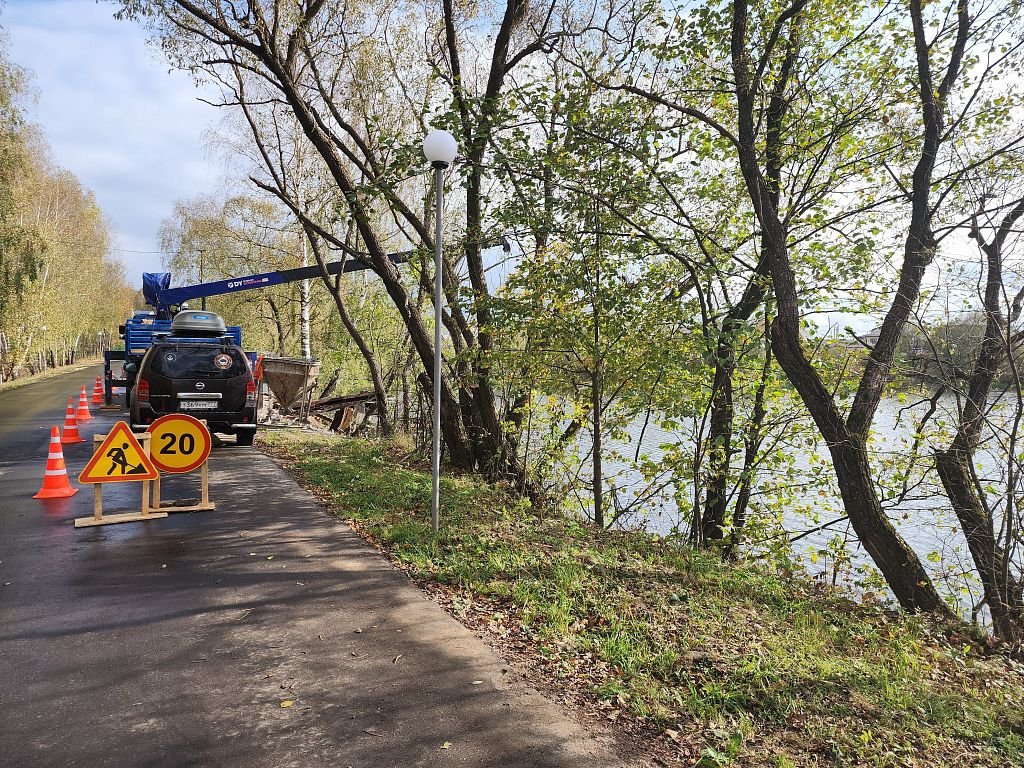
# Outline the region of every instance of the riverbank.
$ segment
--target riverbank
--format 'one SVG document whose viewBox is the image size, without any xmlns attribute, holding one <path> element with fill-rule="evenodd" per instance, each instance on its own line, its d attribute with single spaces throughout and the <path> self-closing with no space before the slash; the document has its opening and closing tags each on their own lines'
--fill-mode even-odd
<svg viewBox="0 0 1024 768">
<path fill-rule="evenodd" d="M 489 639 L 501 654 L 531 673 L 539 687 L 590 722 L 613 728 L 635 749 L 637 765 L 762 766 L 1001 766 L 1024 763 L 1024 667 L 998 656 L 987 656 L 970 637 L 944 633 L 917 618 L 898 616 L 827 593 L 811 581 L 785 577 L 748 565 L 729 565 L 637 532 L 597 532 L 563 517 L 541 515 L 472 477 L 444 477 L 441 534 L 432 537 L 429 518 L 430 475 L 409 463 L 394 443 L 274 432 L 260 439 L 335 512 L 388 555 L 454 616 Z"/>
</svg>

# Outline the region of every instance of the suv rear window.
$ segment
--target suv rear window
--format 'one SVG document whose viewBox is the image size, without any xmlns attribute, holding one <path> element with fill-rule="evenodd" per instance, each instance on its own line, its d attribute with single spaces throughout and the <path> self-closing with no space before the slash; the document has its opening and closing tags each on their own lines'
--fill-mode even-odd
<svg viewBox="0 0 1024 768">
<path fill-rule="evenodd" d="M 239 350 L 212 345 L 193 344 L 169 346 L 155 349 L 150 364 L 150 370 L 154 373 L 172 379 L 226 379 L 248 374 L 248 369 L 244 356 Z"/>
</svg>

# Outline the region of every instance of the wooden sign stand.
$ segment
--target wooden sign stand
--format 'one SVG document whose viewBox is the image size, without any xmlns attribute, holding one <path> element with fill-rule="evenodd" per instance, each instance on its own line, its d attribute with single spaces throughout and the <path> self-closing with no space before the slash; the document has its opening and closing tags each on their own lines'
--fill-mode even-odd
<svg viewBox="0 0 1024 768">
<path fill-rule="evenodd" d="M 141 512 L 137 513 L 133 512 L 119 513 L 104 515 L 102 505 L 102 487 L 104 483 L 94 483 L 93 517 L 75 518 L 74 523 L 75 528 L 166 518 L 168 513 L 150 509 L 150 481 L 142 481 L 142 497 Z M 150 447 L 149 442 L 150 434 L 141 434 L 137 436 L 147 456 L 149 456 Z M 96 434 L 94 438 L 94 443 L 99 443 L 106 439 L 107 435 Z M 158 479 L 153 482 L 159 483 Z"/>
<path fill-rule="evenodd" d="M 173 413 L 161 417 L 151 424 L 146 434 L 160 443 L 161 449 L 153 459 L 160 471 L 170 474 L 189 474 L 200 469 L 201 497 L 199 503 L 192 505 L 173 504 L 162 507 L 161 496 L 161 480 L 159 474 L 153 481 L 153 497 L 152 510 L 162 512 L 190 512 L 214 510 L 216 506 L 209 498 L 209 470 L 208 463 L 212 442 L 207 423 L 186 414 Z"/>
<path fill-rule="evenodd" d="M 154 512 L 166 513 L 173 512 L 188 512 L 207 511 L 216 509 L 216 504 L 210 501 L 209 494 L 209 474 L 208 461 L 204 461 L 200 468 L 201 497 L 199 503 L 194 505 L 183 505 L 161 506 L 161 481 L 159 477 L 152 482 L 153 488 L 153 501 L 151 509 Z"/>
</svg>

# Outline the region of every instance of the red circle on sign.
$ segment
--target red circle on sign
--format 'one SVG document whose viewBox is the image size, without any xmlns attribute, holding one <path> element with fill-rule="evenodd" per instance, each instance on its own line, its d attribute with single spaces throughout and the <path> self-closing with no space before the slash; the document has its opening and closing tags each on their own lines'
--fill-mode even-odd
<svg viewBox="0 0 1024 768">
<path fill-rule="evenodd" d="M 152 449 L 150 458 L 160 471 L 170 473 L 185 473 L 195 470 L 206 462 L 211 452 L 212 440 L 208 429 L 201 421 L 187 414 L 171 413 L 156 419 L 146 430 L 153 435 L 155 441 L 158 431 L 169 436 L 183 432 L 196 433 L 200 436 L 200 449 L 196 458 L 183 464 L 179 463 L 169 464 L 160 458 L 160 450 Z M 173 440 L 170 446 L 173 452 L 177 450 L 173 445 Z M 160 429 L 165 427 L 171 427 L 171 429 Z M 176 432 L 174 426 L 179 428 Z"/>
</svg>

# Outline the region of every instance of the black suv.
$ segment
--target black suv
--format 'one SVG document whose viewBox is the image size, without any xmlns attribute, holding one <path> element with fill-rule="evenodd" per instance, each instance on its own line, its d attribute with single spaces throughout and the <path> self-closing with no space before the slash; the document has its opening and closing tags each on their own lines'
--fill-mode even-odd
<svg viewBox="0 0 1024 768">
<path fill-rule="evenodd" d="M 224 330 L 223 319 L 212 313 L 179 313 L 172 324 L 171 334 L 154 343 L 146 352 L 138 366 L 129 401 L 131 425 L 142 429 L 164 414 L 175 412 L 186 413 L 206 421 L 211 432 L 234 434 L 238 445 L 252 445 L 256 429 L 256 384 L 247 356 L 230 337 L 213 335 Z"/>
</svg>

